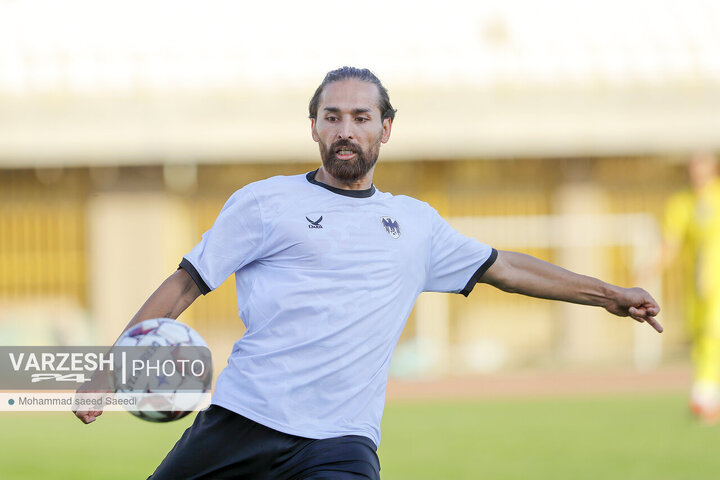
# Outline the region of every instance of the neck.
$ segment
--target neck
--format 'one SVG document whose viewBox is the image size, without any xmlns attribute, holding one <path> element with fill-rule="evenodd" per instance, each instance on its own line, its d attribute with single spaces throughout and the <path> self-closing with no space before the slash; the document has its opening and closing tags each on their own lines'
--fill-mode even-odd
<svg viewBox="0 0 720 480">
<path fill-rule="evenodd" d="M 315 176 L 315 180 L 330 186 L 341 189 L 350 190 L 365 190 L 371 188 L 374 170 L 375 166 L 372 167 L 364 176 L 357 180 L 348 182 L 342 181 L 337 179 L 330 174 L 321 166 L 318 170 Z"/>
</svg>

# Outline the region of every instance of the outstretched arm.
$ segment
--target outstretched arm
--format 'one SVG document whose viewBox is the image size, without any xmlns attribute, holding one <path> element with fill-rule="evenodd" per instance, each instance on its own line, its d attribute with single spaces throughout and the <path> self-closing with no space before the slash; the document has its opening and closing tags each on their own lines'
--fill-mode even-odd
<svg viewBox="0 0 720 480">
<path fill-rule="evenodd" d="M 184 310 L 188 308 L 201 293 L 199 289 L 188 273 L 183 269 L 179 269 L 167 278 L 146 301 L 128 324 L 123 331 L 144 320 L 154 318 L 169 318 L 176 319 Z M 106 391 L 110 382 L 106 377 L 95 375 L 89 385 L 82 387 L 77 391 Z M 102 410 L 78 410 L 73 412 L 85 424 L 91 423 L 102 414 Z"/>
<path fill-rule="evenodd" d="M 602 307 L 609 312 L 619 316 L 629 316 L 639 322 L 648 322 L 658 333 L 664 330 L 655 317 L 659 312 L 659 306 L 649 293 L 640 288 L 624 288 L 609 284 L 592 277 L 574 273 L 526 254 L 507 251 L 498 251 L 498 257 L 491 267 L 483 274 L 479 281 L 492 285 L 506 292 L 515 293 L 541 298 Z"/>
</svg>

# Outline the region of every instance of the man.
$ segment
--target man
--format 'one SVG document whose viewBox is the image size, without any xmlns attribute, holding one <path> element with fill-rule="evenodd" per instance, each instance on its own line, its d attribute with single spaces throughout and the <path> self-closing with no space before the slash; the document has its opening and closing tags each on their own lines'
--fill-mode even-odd
<svg viewBox="0 0 720 480">
<path fill-rule="evenodd" d="M 710 152 L 699 152 L 689 157 L 688 166 L 690 189 L 677 193 L 670 198 L 666 207 L 664 226 L 664 241 L 657 271 L 661 271 L 678 258 L 682 258 L 685 269 L 683 280 L 685 291 L 685 316 L 692 345 L 692 359 L 694 367 L 694 375 L 690 398 L 690 410 L 700 419 L 708 423 L 715 423 L 720 420 L 720 183 L 717 158 Z"/>
<path fill-rule="evenodd" d="M 216 289 L 231 273 L 236 275 L 239 310 L 248 331 L 235 345 L 227 366 L 218 378 L 211 407 L 199 415 L 151 478 L 241 478 L 324 479 L 379 478 L 378 446 L 388 369 L 392 352 L 416 299 L 423 290 L 469 294 L 478 280 L 509 292 L 600 306 L 617 315 L 629 316 L 663 331 L 654 318 L 660 309 L 650 295 L 640 288 L 625 289 L 567 271 L 524 254 L 499 251 L 456 232 L 425 202 L 378 191 L 372 181 L 380 146 L 389 140 L 395 112 L 384 87 L 370 71 L 345 67 L 328 73 L 310 102 L 311 137 L 319 144 L 322 167 L 305 175 L 275 177 L 245 186 L 232 195 L 209 231 L 132 319 L 131 324 L 152 317 L 177 317 L 198 295 Z M 100 412 L 77 412 L 86 424 L 94 420 Z"/>
</svg>

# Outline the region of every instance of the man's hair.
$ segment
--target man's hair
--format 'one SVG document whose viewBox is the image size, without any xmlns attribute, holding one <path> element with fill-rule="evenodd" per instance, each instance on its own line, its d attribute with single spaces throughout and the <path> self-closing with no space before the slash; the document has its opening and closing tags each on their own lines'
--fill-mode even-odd
<svg viewBox="0 0 720 480">
<path fill-rule="evenodd" d="M 379 106 L 382 120 L 387 119 L 394 120 L 396 110 L 392 108 L 387 90 L 376 76 L 368 69 L 361 69 L 345 66 L 328 72 L 323 81 L 316 90 L 309 104 L 309 118 L 316 119 L 319 102 L 320 97 L 326 85 L 335 82 L 347 79 L 355 79 L 371 83 L 376 85 L 378 89 L 380 99 Z"/>
</svg>

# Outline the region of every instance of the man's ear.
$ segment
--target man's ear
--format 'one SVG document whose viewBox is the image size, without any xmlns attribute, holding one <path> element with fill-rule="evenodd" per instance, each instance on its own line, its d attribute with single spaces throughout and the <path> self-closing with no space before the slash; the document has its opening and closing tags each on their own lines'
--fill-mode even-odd
<svg viewBox="0 0 720 480">
<path fill-rule="evenodd" d="M 316 130 L 316 120 L 315 118 L 311 118 L 311 134 L 312 138 L 315 142 L 319 142 L 320 140 Z"/>
<path fill-rule="evenodd" d="M 392 125 L 392 120 L 388 118 L 387 118 L 383 120 L 383 131 L 381 139 L 382 144 L 383 143 L 387 143 L 390 137 Z"/>
</svg>

